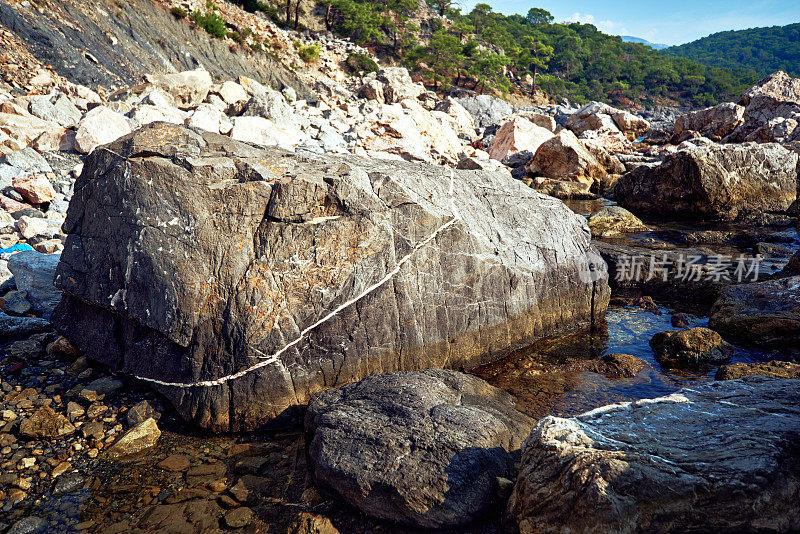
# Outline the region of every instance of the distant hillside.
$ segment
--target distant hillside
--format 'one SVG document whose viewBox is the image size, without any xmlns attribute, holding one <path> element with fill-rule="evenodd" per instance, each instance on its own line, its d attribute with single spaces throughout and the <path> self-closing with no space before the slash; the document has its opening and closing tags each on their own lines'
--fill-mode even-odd
<svg viewBox="0 0 800 534">
<path fill-rule="evenodd" d="M 629 42 L 643 44 L 651 47 L 657 50 L 662 50 L 670 47 L 669 45 L 654 43 L 652 43 L 644 39 L 636 37 L 630 36 L 621 36 L 622 42 Z"/>
<path fill-rule="evenodd" d="M 709 66 L 737 69 L 741 68 L 754 71 L 761 75 L 766 75 L 782 69 L 792 76 L 800 76 L 800 22 L 785 26 L 778 26 L 735 31 L 720 32 L 687 44 L 667 48 L 663 52 L 668 55 L 690 59 Z"/>
</svg>

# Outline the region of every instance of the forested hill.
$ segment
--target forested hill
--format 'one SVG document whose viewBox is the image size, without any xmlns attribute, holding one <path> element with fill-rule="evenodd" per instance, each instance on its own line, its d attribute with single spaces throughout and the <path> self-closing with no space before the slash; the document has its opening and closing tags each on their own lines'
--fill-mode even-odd
<svg viewBox="0 0 800 534">
<path fill-rule="evenodd" d="M 687 44 L 668 48 L 662 52 L 671 56 L 686 58 L 714 67 L 754 69 L 759 75 L 767 75 L 780 69 L 793 76 L 800 76 L 800 22 L 792 25 L 757 28 L 745 30 L 720 32 Z"/>
<path fill-rule="evenodd" d="M 480 3 L 467 13 L 461 11 L 454 0 L 427 0 L 427 6 L 417 0 L 317 0 L 319 9 L 309 10 L 307 22 L 338 33 L 368 47 L 391 62 L 401 63 L 435 90 L 464 88 L 482 92 L 529 94 L 544 92 L 550 99 L 566 98 L 581 103 L 596 99 L 625 107 L 637 104 L 705 106 L 736 98 L 760 78 L 754 72 L 706 66 L 690 60 L 666 55 L 640 43 L 624 42 L 622 38 L 601 33 L 594 25 L 575 23 L 556 23 L 553 16 L 544 9 L 532 8 L 525 15 L 496 13 L 489 4 Z M 302 30 L 298 0 L 232 0 L 250 9 L 262 9 L 278 23 Z M 314 19 L 313 13 L 324 13 L 324 20 Z"/>
</svg>

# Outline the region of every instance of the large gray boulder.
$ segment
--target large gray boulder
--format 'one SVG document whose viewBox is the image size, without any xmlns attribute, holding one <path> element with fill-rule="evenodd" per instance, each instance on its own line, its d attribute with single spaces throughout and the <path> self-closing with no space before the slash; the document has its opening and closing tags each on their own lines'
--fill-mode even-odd
<svg viewBox="0 0 800 534">
<path fill-rule="evenodd" d="M 638 214 L 671 218 L 718 219 L 730 220 L 735 218 L 741 210 L 762 211 L 785 211 L 796 200 L 798 155 L 777 144 L 748 144 L 739 145 L 716 145 L 677 152 L 669 156 L 657 167 L 641 166 L 620 178 L 615 187 L 615 198 L 620 205 Z"/>
<path fill-rule="evenodd" d="M 406 163 L 286 153 L 278 149 L 261 149 L 215 134 L 167 124 L 152 124 L 91 154 L 77 183 L 64 227 L 69 235 L 55 281 L 66 293 L 53 318 L 59 330 L 91 358 L 154 383 L 186 419 L 213 430 L 249 430 L 308 400 L 316 392 L 385 371 L 437 368 L 471 368 L 490 362 L 539 338 L 583 327 L 602 318 L 610 294 L 606 280 L 591 276 L 589 261 L 594 259 L 585 222 L 555 199 L 545 197 L 504 175 Z"/>
<path fill-rule="evenodd" d="M 521 533 L 608 532 L 787 532 L 800 530 L 800 448 L 800 381 L 751 376 L 747 378 L 685 389 L 667 397 L 602 407 L 571 419 L 548 417 L 540 420 L 523 446 L 521 470 L 508 509 Z"/>
<path fill-rule="evenodd" d="M 517 411 L 510 395 L 476 377 L 457 372 L 435 370 L 382 374 L 316 395 L 309 407 L 305 422 L 311 473 L 316 484 L 373 517 L 414 526 L 436 528 L 469 523 L 492 504 L 497 494 L 497 477 L 509 477 L 514 462 L 508 451 L 517 451 L 535 422 Z"/>
<path fill-rule="evenodd" d="M 477 127 L 482 128 L 487 128 L 491 126 L 498 125 L 505 118 L 512 114 L 514 109 L 508 102 L 490 95 L 478 95 L 476 96 L 458 98 L 458 103 L 468 111 L 472 117 Z"/>
<path fill-rule="evenodd" d="M 800 79 L 791 77 L 784 72 L 779 71 L 768 76 L 744 93 L 738 103 L 746 107 L 742 122 L 725 140 L 729 142 L 741 142 L 747 140 L 762 142 L 786 142 L 800 139 L 800 130 L 797 126 L 800 122 Z"/>
<path fill-rule="evenodd" d="M 779 348 L 800 347 L 800 276 L 791 276 L 781 279 L 729 286 L 724 290 L 712 307 L 710 318 L 710 327 L 729 337 L 751 345 Z"/>
</svg>

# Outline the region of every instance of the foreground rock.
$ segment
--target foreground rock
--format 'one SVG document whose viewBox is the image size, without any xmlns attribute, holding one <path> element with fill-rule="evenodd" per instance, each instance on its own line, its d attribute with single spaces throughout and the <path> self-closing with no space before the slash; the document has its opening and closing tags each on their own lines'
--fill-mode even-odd
<svg viewBox="0 0 800 534">
<path fill-rule="evenodd" d="M 800 276 L 793 276 L 776 280 L 736 285 L 726 288 L 712 307 L 709 326 L 727 336 L 748 344 L 767 347 L 786 348 L 800 346 Z"/>
<path fill-rule="evenodd" d="M 800 364 L 783 361 L 770 361 L 761 363 L 737 363 L 721 366 L 715 376 L 715 380 L 732 380 L 742 378 L 746 376 L 757 375 L 788 379 L 800 379 Z"/>
<path fill-rule="evenodd" d="M 602 532 L 650 532 L 703 531 L 713 524 L 716 530 L 736 532 L 793 531 L 800 528 L 800 509 L 795 505 L 800 495 L 799 453 L 796 444 L 800 438 L 800 381 L 750 377 L 737 381 L 719 382 L 678 392 L 664 398 L 607 406 L 568 420 L 551 416 L 540 420 L 524 444 L 521 471 L 508 508 L 521 533 Z"/>
<path fill-rule="evenodd" d="M 126 432 L 110 447 L 106 453 L 107 457 L 114 459 L 139 453 L 154 446 L 157 442 L 161 434 L 156 422 L 153 418 L 149 418 L 144 421 L 136 425 Z"/>
<path fill-rule="evenodd" d="M 517 449 L 533 424 L 531 419 L 516 411 L 511 396 L 478 378 L 451 371 L 430 370 L 423 372 L 382 374 L 317 395 L 309 407 L 305 423 L 313 478 L 316 483 L 372 517 L 404 524 L 432 528 L 468 523 L 491 505 L 496 495 L 496 477 L 508 477 L 513 461 L 508 452 Z"/>
<path fill-rule="evenodd" d="M 615 187 L 615 198 L 620 205 L 637 213 L 671 218 L 684 217 L 699 219 L 735 219 L 741 210 L 764 211 L 786 211 L 797 197 L 797 155 L 776 144 L 745 144 L 741 145 L 710 146 L 672 154 L 658 167 L 641 166 L 620 178 Z"/>
<path fill-rule="evenodd" d="M 650 344 L 655 353 L 657 360 L 663 365 L 674 367 L 695 367 L 705 364 L 718 364 L 727 362 L 733 354 L 733 346 L 728 343 L 716 332 L 707 328 L 696 327 L 680 331 L 659 332 L 651 339 Z"/>
<path fill-rule="evenodd" d="M 475 368 L 540 338 L 583 326 L 603 315 L 610 294 L 606 281 L 581 276 L 588 271 L 589 234 L 584 221 L 559 202 L 499 174 L 455 171 L 421 165 L 319 156 L 294 156 L 276 149 L 260 150 L 215 134 L 156 123 L 91 154 L 77 183 L 64 228 L 70 233 L 55 282 L 66 293 L 53 318 L 57 327 L 89 357 L 132 375 L 153 380 L 186 419 L 215 430 L 252 429 L 322 390 L 386 371 L 439 367 Z"/>
</svg>

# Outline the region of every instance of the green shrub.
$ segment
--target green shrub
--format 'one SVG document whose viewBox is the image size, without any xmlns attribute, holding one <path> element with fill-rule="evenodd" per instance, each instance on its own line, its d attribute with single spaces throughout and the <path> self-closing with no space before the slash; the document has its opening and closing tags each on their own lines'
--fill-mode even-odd
<svg viewBox="0 0 800 534">
<path fill-rule="evenodd" d="M 186 18 L 188 15 L 187 11 L 180 7 L 176 6 L 172 7 L 170 11 L 173 16 L 180 19 Z"/>
<path fill-rule="evenodd" d="M 380 68 L 375 61 L 365 54 L 361 53 L 350 53 L 346 61 L 346 65 L 355 72 L 358 72 L 366 74 L 379 71 Z"/>
<path fill-rule="evenodd" d="M 227 34 L 227 26 L 225 20 L 212 9 L 203 14 L 196 10 L 193 16 L 194 22 L 215 38 L 224 38 Z"/>
<path fill-rule="evenodd" d="M 306 63 L 311 63 L 315 62 L 319 59 L 320 53 L 320 47 L 318 43 L 314 43 L 305 47 L 298 39 L 294 44 L 294 45 L 298 52 L 299 57 Z"/>
</svg>

